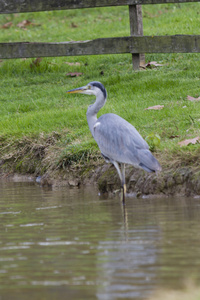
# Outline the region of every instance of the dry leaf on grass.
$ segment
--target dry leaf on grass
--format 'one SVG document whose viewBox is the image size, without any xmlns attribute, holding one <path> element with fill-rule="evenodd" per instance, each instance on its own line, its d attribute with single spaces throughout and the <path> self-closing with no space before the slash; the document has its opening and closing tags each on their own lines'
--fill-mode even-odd
<svg viewBox="0 0 200 300">
<path fill-rule="evenodd" d="M 170 138 L 168 139 L 172 139 L 180 137 L 177 135 L 172 135 L 168 137 Z"/>
<path fill-rule="evenodd" d="M 7 22 L 9 23 L 6 23 L 3 25 L 2 26 L 3 29 L 7 29 L 11 27 L 13 24 L 12 22 Z"/>
<path fill-rule="evenodd" d="M 144 109 L 147 110 L 160 110 L 164 108 L 164 105 L 157 105 L 150 107 Z"/>
<path fill-rule="evenodd" d="M 83 73 L 75 72 L 70 72 L 66 74 L 66 76 L 75 77 L 77 77 L 83 75 Z"/>
<path fill-rule="evenodd" d="M 192 101 L 200 101 L 200 97 L 196 98 L 193 97 L 188 95 L 187 98 L 187 100 Z"/>
<path fill-rule="evenodd" d="M 155 67 L 162 66 L 164 65 L 162 64 L 160 64 L 155 61 L 151 61 L 153 62 L 149 62 L 144 66 L 147 68 Z"/>
<path fill-rule="evenodd" d="M 30 68 L 39 67 L 42 60 L 43 59 L 39 57 L 35 59 L 35 61 L 34 59 L 30 65 Z"/>
<path fill-rule="evenodd" d="M 17 28 L 18 27 L 23 29 L 26 28 L 26 27 L 31 25 L 32 26 L 40 26 L 40 24 L 32 23 L 31 21 L 27 20 L 23 20 L 23 21 L 17 24 Z"/>
<path fill-rule="evenodd" d="M 25 27 L 30 25 L 32 23 L 28 20 L 23 20 L 23 21 L 17 24 L 17 27 L 21 28 L 25 28 Z"/>
<path fill-rule="evenodd" d="M 66 62 L 64 63 L 70 66 L 75 66 L 73 65 L 78 66 L 82 65 L 78 62 L 72 63 L 74 62 L 70 63 L 72 62 Z"/>
<path fill-rule="evenodd" d="M 196 137 L 192 139 L 187 139 L 178 143 L 181 147 L 184 146 L 186 146 L 190 144 L 194 144 L 199 143 L 200 139 L 199 135 L 198 137 Z"/>
<path fill-rule="evenodd" d="M 79 26 L 73 22 L 71 24 L 72 29 L 73 28 L 77 28 Z"/>
</svg>

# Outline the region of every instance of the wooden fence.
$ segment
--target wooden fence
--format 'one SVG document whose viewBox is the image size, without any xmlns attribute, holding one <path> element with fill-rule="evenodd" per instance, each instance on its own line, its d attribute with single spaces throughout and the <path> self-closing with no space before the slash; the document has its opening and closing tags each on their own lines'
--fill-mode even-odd
<svg viewBox="0 0 200 300">
<path fill-rule="evenodd" d="M 95 7 L 118 6 L 129 5 L 130 32 L 130 36 L 126 37 L 107 38 L 103 38 L 92 40 L 72 42 L 52 43 L 12 42 L 14 43 L 0 43 L 0 59 L 40 57 L 65 56 L 90 55 L 109 54 L 132 53 L 133 62 L 133 68 L 138 69 L 144 53 L 195 53 L 200 52 L 200 35 L 184 35 L 162 36 L 143 36 L 142 15 L 141 4 L 159 4 L 174 3 L 199 2 L 199 0 L 0 0 L 0 13 L 8 14 L 13 13 L 31 12 L 55 10 L 78 9 Z"/>
</svg>

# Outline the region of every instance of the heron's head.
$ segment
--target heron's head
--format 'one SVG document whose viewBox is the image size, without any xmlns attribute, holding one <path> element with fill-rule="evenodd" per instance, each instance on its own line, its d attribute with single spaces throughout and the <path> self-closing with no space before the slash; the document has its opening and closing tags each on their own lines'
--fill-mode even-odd
<svg viewBox="0 0 200 300">
<path fill-rule="evenodd" d="M 104 94 L 103 95 L 106 100 L 107 96 L 107 93 L 105 88 L 102 83 L 101 83 L 97 81 L 94 81 L 89 83 L 85 86 L 84 86 L 74 89 L 67 91 L 67 93 L 80 93 L 90 95 L 94 95 L 96 96 L 100 94 Z"/>
</svg>

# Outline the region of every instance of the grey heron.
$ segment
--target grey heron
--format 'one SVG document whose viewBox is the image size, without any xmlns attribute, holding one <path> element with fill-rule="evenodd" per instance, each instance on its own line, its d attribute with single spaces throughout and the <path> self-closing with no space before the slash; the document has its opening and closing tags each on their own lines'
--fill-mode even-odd
<svg viewBox="0 0 200 300">
<path fill-rule="evenodd" d="M 112 163 L 115 167 L 119 175 L 121 182 L 121 187 L 123 191 L 123 204 L 125 204 L 126 185 L 125 180 L 125 164 L 130 164 L 137 168 L 140 168 L 148 172 L 154 172 L 161 171 L 161 167 L 159 163 L 149 150 L 149 146 L 135 128 L 135 127 L 124 119 L 117 115 L 112 113 L 108 113 L 101 116 L 97 119 L 97 114 L 107 101 L 107 93 L 103 84 L 97 81 L 94 81 L 84 86 L 67 91 L 67 93 L 79 93 L 96 96 L 96 101 L 87 108 L 87 120 L 91 133 L 98 145 L 102 155 L 106 161 Z M 121 165 L 121 170 L 119 165 L 119 164 Z"/>
</svg>

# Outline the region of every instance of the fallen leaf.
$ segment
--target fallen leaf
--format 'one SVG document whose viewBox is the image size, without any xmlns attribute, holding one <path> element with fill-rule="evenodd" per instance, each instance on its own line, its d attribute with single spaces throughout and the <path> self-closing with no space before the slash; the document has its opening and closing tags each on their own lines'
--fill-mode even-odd
<svg viewBox="0 0 200 300">
<path fill-rule="evenodd" d="M 66 74 L 66 76 L 77 77 L 83 75 L 83 73 L 75 72 L 70 72 Z"/>
<path fill-rule="evenodd" d="M 31 21 L 27 20 L 23 20 L 23 21 L 17 24 L 17 27 L 24 29 L 28 26 L 31 26 L 29 25 L 34 26 L 40 26 L 41 24 L 32 23 Z"/>
<path fill-rule="evenodd" d="M 70 66 L 77 65 L 75 66 L 79 66 L 82 65 L 78 62 L 73 63 L 72 61 L 72 63 L 68 62 L 64 62 L 68 65 Z"/>
<path fill-rule="evenodd" d="M 200 97 L 196 98 L 193 97 L 188 95 L 187 98 L 187 100 L 192 101 L 200 101 Z"/>
<path fill-rule="evenodd" d="M 160 64 L 155 61 L 151 61 L 153 62 L 149 62 L 144 66 L 147 68 L 151 68 L 153 66 L 154 67 L 163 66 L 163 64 Z"/>
<path fill-rule="evenodd" d="M 9 23 L 6 23 L 3 25 L 2 26 L 3 29 L 7 29 L 11 27 L 13 24 L 12 22 L 7 22 Z"/>
<path fill-rule="evenodd" d="M 43 59 L 39 57 L 37 58 L 32 62 L 37 66 L 39 66 L 42 60 Z"/>
<path fill-rule="evenodd" d="M 186 146 L 190 144 L 195 144 L 199 142 L 200 141 L 200 137 L 198 137 L 200 136 L 196 137 L 192 139 L 187 139 L 178 143 L 181 147 L 184 146 Z"/>
<path fill-rule="evenodd" d="M 157 105 L 150 107 L 144 109 L 147 110 L 160 110 L 164 108 L 164 105 Z"/>
<path fill-rule="evenodd" d="M 178 135 L 173 135 L 169 136 L 169 139 L 173 139 L 179 137 Z"/>
<path fill-rule="evenodd" d="M 43 59 L 39 57 L 32 61 L 31 65 L 30 63 L 30 68 L 33 68 L 35 65 L 35 67 L 39 67 L 40 64 L 42 60 Z"/>
<path fill-rule="evenodd" d="M 72 29 L 73 28 L 77 28 L 79 26 L 73 22 L 71 24 Z"/>
<path fill-rule="evenodd" d="M 17 24 L 17 27 L 22 28 L 26 28 L 24 27 L 28 26 L 32 24 L 29 20 L 23 20 L 23 21 Z"/>
</svg>

